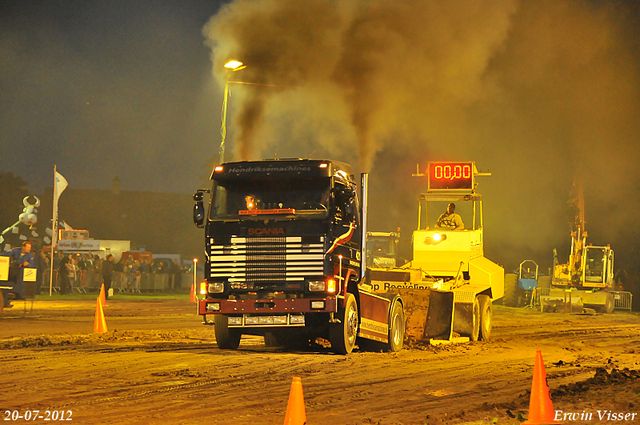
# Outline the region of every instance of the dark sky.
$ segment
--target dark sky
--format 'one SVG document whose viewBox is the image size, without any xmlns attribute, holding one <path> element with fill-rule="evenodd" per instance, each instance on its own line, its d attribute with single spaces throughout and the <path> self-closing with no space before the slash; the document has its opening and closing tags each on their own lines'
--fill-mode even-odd
<svg viewBox="0 0 640 425">
<path fill-rule="evenodd" d="M 223 75 L 221 63 L 234 56 L 249 65 L 233 78 L 292 87 L 232 86 L 227 159 L 257 159 L 269 157 L 328 157 L 353 163 L 360 170 L 371 170 L 371 221 L 376 230 L 392 230 L 401 225 L 407 238 L 416 223 L 416 194 L 426 189 L 424 182 L 411 176 L 417 165 L 438 160 L 475 160 L 481 170 L 494 174 L 480 181 L 479 191 L 485 196 L 486 255 L 510 268 L 527 258 L 549 266 L 553 247 L 566 253 L 570 243 L 567 220 L 567 200 L 575 171 L 582 168 L 590 242 L 613 245 L 620 264 L 637 271 L 640 199 L 640 96 L 639 2 L 625 1 L 486 0 L 424 1 L 236 0 L 228 3 L 219 14 L 220 1 L 7 1 L 0 4 L 0 171 L 21 175 L 36 194 L 51 185 L 53 164 L 74 187 L 107 189 L 119 175 L 122 189 L 190 193 L 200 186 L 218 152 Z"/>
<path fill-rule="evenodd" d="M 220 7 L 217 1 L 45 1 L 3 1 L 0 10 L 0 141 L 2 148 L 0 170 L 13 172 L 23 177 L 37 193 L 51 184 L 54 163 L 72 186 L 84 188 L 109 188 L 114 177 L 119 176 L 123 190 L 190 192 L 199 184 L 199 176 L 207 174 L 206 159 L 213 157 L 213 145 L 219 142 L 218 130 L 221 96 L 212 79 L 210 52 L 205 46 L 201 28 Z"/>
</svg>

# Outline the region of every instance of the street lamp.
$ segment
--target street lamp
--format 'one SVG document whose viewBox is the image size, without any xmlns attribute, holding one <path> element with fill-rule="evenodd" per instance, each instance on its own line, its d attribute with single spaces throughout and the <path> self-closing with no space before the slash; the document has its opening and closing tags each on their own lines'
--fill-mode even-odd
<svg viewBox="0 0 640 425">
<path fill-rule="evenodd" d="M 226 71 L 226 79 L 223 102 L 222 111 L 222 123 L 220 132 L 222 137 L 219 151 L 220 159 L 220 164 L 224 163 L 224 155 L 226 135 L 226 122 L 227 110 L 229 87 L 229 80 L 230 72 L 238 71 L 246 68 L 242 62 L 235 60 L 231 60 L 224 64 Z"/>
</svg>

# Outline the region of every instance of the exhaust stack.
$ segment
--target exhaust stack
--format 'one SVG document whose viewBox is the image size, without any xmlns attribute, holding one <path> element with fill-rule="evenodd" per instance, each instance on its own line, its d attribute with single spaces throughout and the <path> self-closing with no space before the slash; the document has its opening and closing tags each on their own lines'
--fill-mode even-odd
<svg viewBox="0 0 640 425">
<path fill-rule="evenodd" d="M 362 223 L 361 232 L 362 233 L 361 240 L 361 280 L 364 279 L 366 271 L 366 245 L 368 222 L 367 224 L 368 210 L 368 173 L 361 173 L 361 198 L 362 202 L 361 209 L 361 225 Z"/>
</svg>

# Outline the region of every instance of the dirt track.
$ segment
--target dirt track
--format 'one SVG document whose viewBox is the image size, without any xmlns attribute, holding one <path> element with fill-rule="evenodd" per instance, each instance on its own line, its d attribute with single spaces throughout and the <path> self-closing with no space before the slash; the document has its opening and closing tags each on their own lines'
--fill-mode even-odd
<svg viewBox="0 0 640 425">
<path fill-rule="evenodd" d="M 536 350 L 542 350 L 555 410 L 593 413 L 593 419 L 570 423 L 640 423 L 640 317 L 635 313 L 591 316 L 539 313 L 535 311 L 494 306 L 494 341 L 433 348 L 417 342 L 397 354 L 357 352 L 347 356 L 334 355 L 320 345 L 304 352 L 291 353 L 265 347 L 261 337 L 243 337 L 239 351 L 221 351 L 216 347 L 212 328 L 203 326 L 193 304 L 179 300 L 155 301 L 110 300 L 104 311 L 110 332 L 104 335 L 92 334 L 95 301 L 36 301 L 32 313 L 23 314 L 21 303 L 0 317 L 0 407 L 5 420 L 7 410 L 71 411 L 74 424 L 274 424 L 283 423 L 292 376 L 302 377 L 308 424 L 400 424 L 519 423 L 528 413 L 530 389 Z M 597 411 L 638 412 L 633 422 L 599 420 Z"/>
</svg>

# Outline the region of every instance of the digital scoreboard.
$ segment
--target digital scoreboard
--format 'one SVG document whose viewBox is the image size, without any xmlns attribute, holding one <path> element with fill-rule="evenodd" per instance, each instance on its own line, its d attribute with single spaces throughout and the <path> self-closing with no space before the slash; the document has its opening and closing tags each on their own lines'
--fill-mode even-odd
<svg viewBox="0 0 640 425">
<path fill-rule="evenodd" d="M 474 176 L 475 168 L 473 162 L 430 162 L 428 165 L 428 183 L 429 191 L 442 191 L 449 190 L 472 191 L 474 188 Z"/>
</svg>

